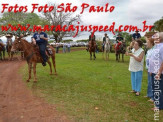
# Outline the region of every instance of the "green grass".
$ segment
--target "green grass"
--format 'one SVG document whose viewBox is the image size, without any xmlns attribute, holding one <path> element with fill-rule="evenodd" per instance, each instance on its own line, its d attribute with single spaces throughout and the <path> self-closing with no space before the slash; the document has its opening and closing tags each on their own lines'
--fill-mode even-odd
<svg viewBox="0 0 163 122">
<path fill-rule="evenodd" d="M 32 82 L 28 83 L 29 88 L 30 88 L 36 96 L 42 97 L 46 100 L 51 104 L 56 104 L 58 111 L 62 112 L 70 118 L 78 122 L 108 122 L 112 121 L 118 122 L 122 121 L 127 122 L 131 122 L 135 121 L 142 122 L 149 122 L 154 120 L 154 112 L 150 109 L 154 106 L 146 100 L 149 99 L 142 97 L 146 95 L 147 87 L 147 74 L 144 70 L 143 77 L 142 88 L 141 95 L 136 97 L 133 93 L 128 93 L 131 89 L 130 72 L 128 71 L 129 57 L 125 57 L 125 62 L 115 62 L 115 54 L 110 54 L 110 61 L 103 61 L 101 53 L 97 54 L 97 59 L 90 61 L 89 58 L 89 54 L 85 51 L 78 51 L 67 54 L 56 54 L 56 63 L 58 76 L 49 76 L 49 66 L 43 67 L 39 63 L 37 66 L 37 71 L 38 81 L 37 85 Z M 24 72 L 24 78 L 27 79 L 28 74 L 26 65 Z M 163 116 L 163 112 L 161 110 L 160 115 L 160 121 L 163 121 L 162 114 Z"/>
</svg>

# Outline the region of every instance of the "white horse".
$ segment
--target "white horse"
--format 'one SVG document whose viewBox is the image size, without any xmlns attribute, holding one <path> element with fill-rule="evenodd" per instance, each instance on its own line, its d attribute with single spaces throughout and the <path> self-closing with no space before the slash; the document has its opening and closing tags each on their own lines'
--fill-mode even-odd
<svg viewBox="0 0 163 122">
<path fill-rule="evenodd" d="M 110 47 L 110 43 L 109 38 L 106 38 L 106 42 L 104 46 L 104 50 L 103 57 L 106 61 L 107 60 L 109 59 Z M 105 59 L 104 57 L 105 54 Z"/>
</svg>

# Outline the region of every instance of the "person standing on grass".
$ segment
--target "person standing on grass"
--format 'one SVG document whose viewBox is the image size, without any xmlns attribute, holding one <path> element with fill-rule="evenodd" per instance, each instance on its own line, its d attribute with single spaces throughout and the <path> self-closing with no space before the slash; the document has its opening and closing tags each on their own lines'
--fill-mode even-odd
<svg viewBox="0 0 163 122">
<path fill-rule="evenodd" d="M 67 46 L 65 42 L 63 45 L 63 53 L 66 53 L 66 46 Z"/>
<path fill-rule="evenodd" d="M 70 52 L 70 48 L 71 46 L 68 42 L 67 47 L 69 54 Z"/>
<path fill-rule="evenodd" d="M 163 108 L 163 32 L 160 32 L 155 34 L 154 33 L 154 37 L 153 35 L 155 45 L 153 49 L 153 52 L 150 58 L 149 63 L 149 67 L 148 71 L 150 72 L 152 79 L 152 87 L 154 102 L 155 107 L 152 109 L 157 110 L 155 109 L 160 110 L 162 110 Z"/>
<path fill-rule="evenodd" d="M 146 59 L 146 67 L 147 71 L 148 71 L 149 65 L 149 61 L 151 56 L 153 52 L 154 44 L 154 39 L 150 38 L 147 38 L 146 40 L 147 44 L 148 52 L 147 50 Z M 150 98 L 150 100 L 148 101 L 153 102 L 154 98 L 153 99 L 152 85 L 152 78 L 150 74 L 150 72 L 148 72 L 148 84 L 147 91 L 147 96 L 144 96 Z"/>
<path fill-rule="evenodd" d="M 130 53 L 126 52 L 126 55 L 129 56 L 130 56 L 129 70 L 131 73 L 131 77 L 132 91 L 130 92 L 136 93 L 136 96 L 139 96 L 140 94 L 141 89 L 142 77 L 143 72 L 144 56 L 144 50 L 142 49 L 143 43 L 141 40 L 137 40 L 134 44 L 134 48 L 132 49 L 132 53 Z"/>
</svg>

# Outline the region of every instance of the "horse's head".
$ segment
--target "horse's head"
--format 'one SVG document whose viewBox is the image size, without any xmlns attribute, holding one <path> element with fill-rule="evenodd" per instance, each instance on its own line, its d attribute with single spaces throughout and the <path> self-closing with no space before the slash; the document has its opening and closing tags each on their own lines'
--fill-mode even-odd
<svg viewBox="0 0 163 122">
<path fill-rule="evenodd" d="M 23 39 L 22 38 L 18 38 L 16 37 L 13 43 L 11 50 L 12 52 L 20 50 L 24 49 L 23 48 Z"/>
</svg>

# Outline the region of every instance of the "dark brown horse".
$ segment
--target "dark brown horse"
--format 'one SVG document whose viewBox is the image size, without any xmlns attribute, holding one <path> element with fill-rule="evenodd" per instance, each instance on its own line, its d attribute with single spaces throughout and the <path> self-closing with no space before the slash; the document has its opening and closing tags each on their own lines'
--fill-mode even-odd
<svg viewBox="0 0 163 122">
<path fill-rule="evenodd" d="M 4 61 L 5 57 L 5 45 L 2 43 L 0 43 L 0 59 L 2 60 L 3 59 Z"/>
<path fill-rule="evenodd" d="M 126 46 L 125 42 L 121 42 L 120 44 L 119 42 L 115 48 L 116 60 L 117 61 L 119 62 L 120 60 L 120 54 L 122 54 L 122 60 L 124 63 L 124 55 L 126 51 Z"/>
<path fill-rule="evenodd" d="M 13 51 L 20 50 L 24 52 L 24 57 L 26 58 L 28 66 L 29 73 L 29 77 L 27 81 L 28 82 L 29 82 L 31 78 L 31 73 L 32 67 L 33 65 L 34 81 L 35 82 L 37 82 L 36 73 L 36 64 L 38 63 L 42 63 L 43 59 L 42 59 L 40 54 L 39 51 L 40 50 L 36 47 L 37 46 L 30 43 L 24 39 L 20 38 L 15 38 L 15 42 L 14 40 L 13 45 L 11 51 Z M 49 46 L 50 50 L 51 50 L 51 54 L 48 54 L 50 55 L 48 56 L 52 58 L 53 68 L 54 66 L 55 75 L 57 75 L 56 71 L 55 56 L 55 51 L 53 47 Z M 50 74 L 52 74 L 52 68 L 50 60 L 50 58 L 47 59 L 49 60 L 47 61 L 50 67 Z"/>
<path fill-rule="evenodd" d="M 12 51 L 11 53 L 12 43 L 11 37 L 9 40 L 8 38 L 7 44 L 7 48 L 6 46 L 8 54 L 10 60 L 12 60 L 13 56 L 14 53 Z"/>
<path fill-rule="evenodd" d="M 96 57 L 95 53 L 96 49 L 96 43 L 94 39 L 91 39 L 89 42 L 89 48 L 90 56 L 90 60 L 92 60 L 92 54 L 93 52 L 94 59 L 95 61 Z"/>
</svg>

